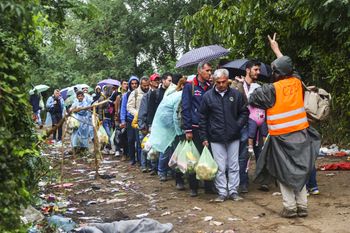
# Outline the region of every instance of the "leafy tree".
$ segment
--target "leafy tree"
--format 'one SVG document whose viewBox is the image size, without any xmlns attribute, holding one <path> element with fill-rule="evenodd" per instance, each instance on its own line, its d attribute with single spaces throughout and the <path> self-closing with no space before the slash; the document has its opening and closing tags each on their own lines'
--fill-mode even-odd
<svg viewBox="0 0 350 233">
<path fill-rule="evenodd" d="M 28 105 L 28 94 L 25 84 L 29 77 L 27 68 L 28 62 L 37 52 L 38 44 L 41 43 L 41 37 L 42 33 L 36 28 L 49 19 L 60 20 L 61 12 L 60 6 L 55 6 L 56 1 L 43 1 L 43 3 L 34 0 L 22 1 L 13 1 L 0 2 L 0 20 L 1 24 L 0 33 L 0 116 L 1 123 L 0 128 L 0 201 L 0 232 L 17 232 L 23 230 L 19 219 L 20 209 L 26 206 L 31 201 L 32 193 L 35 192 L 38 179 L 44 169 L 44 162 L 39 155 L 38 147 L 36 145 L 38 139 L 34 131 L 30 114 L 31 110 Z M 58 26 L 60 21 L 56 21 Z M 61 4 L 66 1 L 60 1 Z"/>
<path fill-rule="evenodd" d="M 272 61 L 274 57 L 268 45 L 267 35 L 277 32 L 279 43 L 283 52 L 292 58 L 298 70 L 306 83 L 318 85 L 331 92 L 333 97 L 333 116 L 329 121 L 320 126 L 327 140 L 339 143 L 349 144 L 350 129 L 349 106 L 350 81 L 346 77 L 350 75 L 350 63 L 348 58 L 350 47 L 350 28 L 348 24 L 350 17 L 350 6 L 349 1 L 335 0 L 324 0 L 316 2 L 309 0 L 293 1 L 281 0 L 277 1 L 263 0 L 254 1 L 246 0 L 239 1 L 223 0 L 216 6 L 205 5 L 195 14 L 184 19 L 187 30 L 193 32 L 192 44 L 196 46 L 217 43 L 231 49 L 231 58 L 236 59 L 244 57 L 253 58 L 259 58 L 264 62 Z"/>
</svg>

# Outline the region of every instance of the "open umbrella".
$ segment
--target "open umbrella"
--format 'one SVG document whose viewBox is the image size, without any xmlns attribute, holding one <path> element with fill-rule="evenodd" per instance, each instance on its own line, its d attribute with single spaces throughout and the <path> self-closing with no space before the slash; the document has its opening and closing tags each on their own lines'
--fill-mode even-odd
<svg viewBox="0 0 350 233">
<path fill-rule="evenodd" d="M 105 79 L 99 82 L 98 84 L 101 88 L 106 85 L 109 85 L 120 86 L 120 81 L 114 79 L 108 78 L 109 79 Z"/>
<path fill-rule="evenodd" d="M 43 92 L 49 89 L 50 87 L 46 85 L 42 84 L 38 84 L 40 85 L 33 86 L 35 87 L 29 91 L 29 95 L 30 93 L 31 95 L 35 93 L 33 92 L 36 91 L 39 93 Z"/>
<path fill-rule="evenodd" d="M 222 68 L 225 68 L 229 70 L 230 74 L 230 76 L 236 76 L 245 75 L 245 73 L 246 65 L 249 60 L 247 59 L 239 59 L 229 62 L 222 66 Z M 259 81 L 269 81 L 269 79 L 271 75 L 271 69 L 269 65 L 265 65 L 267 64 L 261 62 L 260 70 Z"/>
<path fill-rule="evenodd" d="M 209 45 L 211 46 L 206 46 L 198 48 L 191 50 L 183 55 L 178 61 L 176 64 L 176 68 L 186 67 L 192 65 L 197 64 L 204 61 L 208 61 L 227 55 L 230 51 L 218 45 Z"/>
<path fill-rule="evenodd" d="M 64 100 L 68 98 L 70 96 L 75 94 L 74 89 L 75 87 L 79 90 L 81 91 L 83 88 L 88 88 L 89 93 L 90 92 L 94 90 L 88 85 L 86 84 L 78 84 L 70 87 L 68 87 L 61 89 L 60 93 L 62 97 Z"/>
</svg>

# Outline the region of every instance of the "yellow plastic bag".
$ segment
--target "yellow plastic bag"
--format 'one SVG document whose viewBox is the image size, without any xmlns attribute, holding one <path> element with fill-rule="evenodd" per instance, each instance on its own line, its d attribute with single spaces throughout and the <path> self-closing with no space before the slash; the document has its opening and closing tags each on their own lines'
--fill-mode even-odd
<svg viewBox="0 0 350 233">
<path fill-rule="evenodd" d="M 109 140 L 108 135 L 105 130 L 103 126 L 101 125 L 98 130 L 97 134 L 98 134 L 99 143 L 102 144 L 108 144 Z"/>
<path fill-rule="evenodd" d="M 177 163 L 177 165 L 179 169 L 182 173 L 194 173 L 195 171 L 195 167 L 198 162 L 200 155 L 198 151 L 193 142 L 194 141 L 187 141 L 184 146 L 181 152 L 178 156 Z"/>
<path fill-rule="evenodd" d="M 200 180 L 213 180 L 215 177 L 218 170 L 218 166 L 214 159 L 213 158 L 208 148 L 205 146 L 203 150 L 197 165 L 196 166 L 195 170 L 196 172 L 196 178 Z"/>
</svg>

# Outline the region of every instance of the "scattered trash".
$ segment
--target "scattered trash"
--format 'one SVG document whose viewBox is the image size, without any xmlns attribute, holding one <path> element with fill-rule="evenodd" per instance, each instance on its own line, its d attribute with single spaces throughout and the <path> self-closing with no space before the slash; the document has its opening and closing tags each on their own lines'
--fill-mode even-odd
<svg viewBox="0 0 350 233">
<path fill-rule="evenodd" d="M 57 226 L 56 227 L 61 229 L 65 232 L 69 232 L 73 230 L 76 226 L 76 223 L 70 218 L 63 217 L 59 215 L 52 215 L 54 216 L 48 217 L 48 223 L 51 225 Z"/>
<path fill-rule="evenodd" d="M 213 226 L 211 225 L 219 226 L 225 224 L 223 222 L 215 221 L 211 220 L 209 223 L 209 225 L 210 225 Z"/>
<path fill-rule="evenodd" d="M 320 170 L 324 171 L 327 170 L 350 170 L 350 162 L 338 162 L 340 163 L 325 164 L 320 166 Z"/>
<path fill-rule="evenodd" d="M 167 211 L 161 214 L 161 216 L 163 216 L 170 215 L 172 213 L 169 211 Z"/>
<path fill-rule="evenodd" d="M 97 203 L 97 201 L 88 201 L 86 205 L 98 204 Z"/>
<path fill-rule="evenodd" d="M 143 213 L 143 214 L 136 215 L 137 218 L 143 218 L 148 216 L 149 215 L 148 211 L 147 213 Z"/>
<path fill-rule="evenodd" d="M 276 192 L 272 193 L 272 196 L 279 196 L 283 195 L 279 192 Z"/>
<path fill-rule="evenodd" d="M 124 199 L 114 198 L 116 199 L 111 199 L 106 201 L 106 204 L 110 204 L 122 202 L 126 202 L 127 200 L 128 199 Z"/>
<path fill-rule="evenodd" d="M 335 174 L 333 173 L 327 173 L 326 176 L 331 177 L 331 176 L 335 176 Z"/>
<path fill-rule="evenodd" d="M 99 222 L 103 222 L 103 221 L 100 217 L 96 217 L 90 216 L 92 217 L 79 217 L 79 220 L 82 220 L 92 222 L 96 222 L 94 223 Z"/>
<path fill-rule="evenodd" d="M 62 184 L 52 186 L 55 188 L 66 188 L 74 186 L 74 184 L 72 183 L 66 183 Z"/>
<path fill-rule="evenodd" d="M 205 218 L 204 216 L 204 221 L 210 221 L 214 218 L 211 216 L 206 216 Z"/>
<path fill-rule="evenodd" d="M 193 210 L 203 211 L 202 210 L 202 209 L 196 206 L 192 208 L 194 209 Z"/>
<path fill-rule="evenodd" d="M 24 216 L 20 216 L 21 221 L 25 224 L 31 223 L 43 220 L 44 218 L 44 217 L 41 213 L 41 212 L 37 210 L 33 207 L 32 206 L 28 206 L 27 208 L 22 211 L 22 215 Z"/>
<path fill-rule="evenodd" d="M 77 214 L 81 215 L 85 215 L 85 212 L 83 211 L 77 211 Z"/>
<path fill-rule="evenodd" d="M 243 221 L 241 220 L 243 219 L 239 218 L 236 217 L 232 218 L 231 217 L 227 219 L 230 221 Z"/>
</svg>

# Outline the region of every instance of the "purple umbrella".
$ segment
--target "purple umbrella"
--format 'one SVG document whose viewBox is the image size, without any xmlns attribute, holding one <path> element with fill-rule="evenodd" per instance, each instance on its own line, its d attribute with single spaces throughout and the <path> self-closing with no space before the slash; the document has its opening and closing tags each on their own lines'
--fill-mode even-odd
<svg viewBox="0 0 350 233">
<path fill-rule="evenodd" d="M 206 46 L 191 50 L 183 55 L 176 64 L 176 68 L 186 67 L 191 65 L 198 64 L 198 63 L 212 60 L 226 55 L 230 52 L 226 49 L 218 45 L 209 45 L 211 46 Z"/>
<path fill-rule="evenodd" d="M 120 81 L 108 78 L 108 79 L 103 80 L 98 83 L 98 84 L 101 88 L 106 85 L 109 85 L 120 86 Z"/>
</svg>

